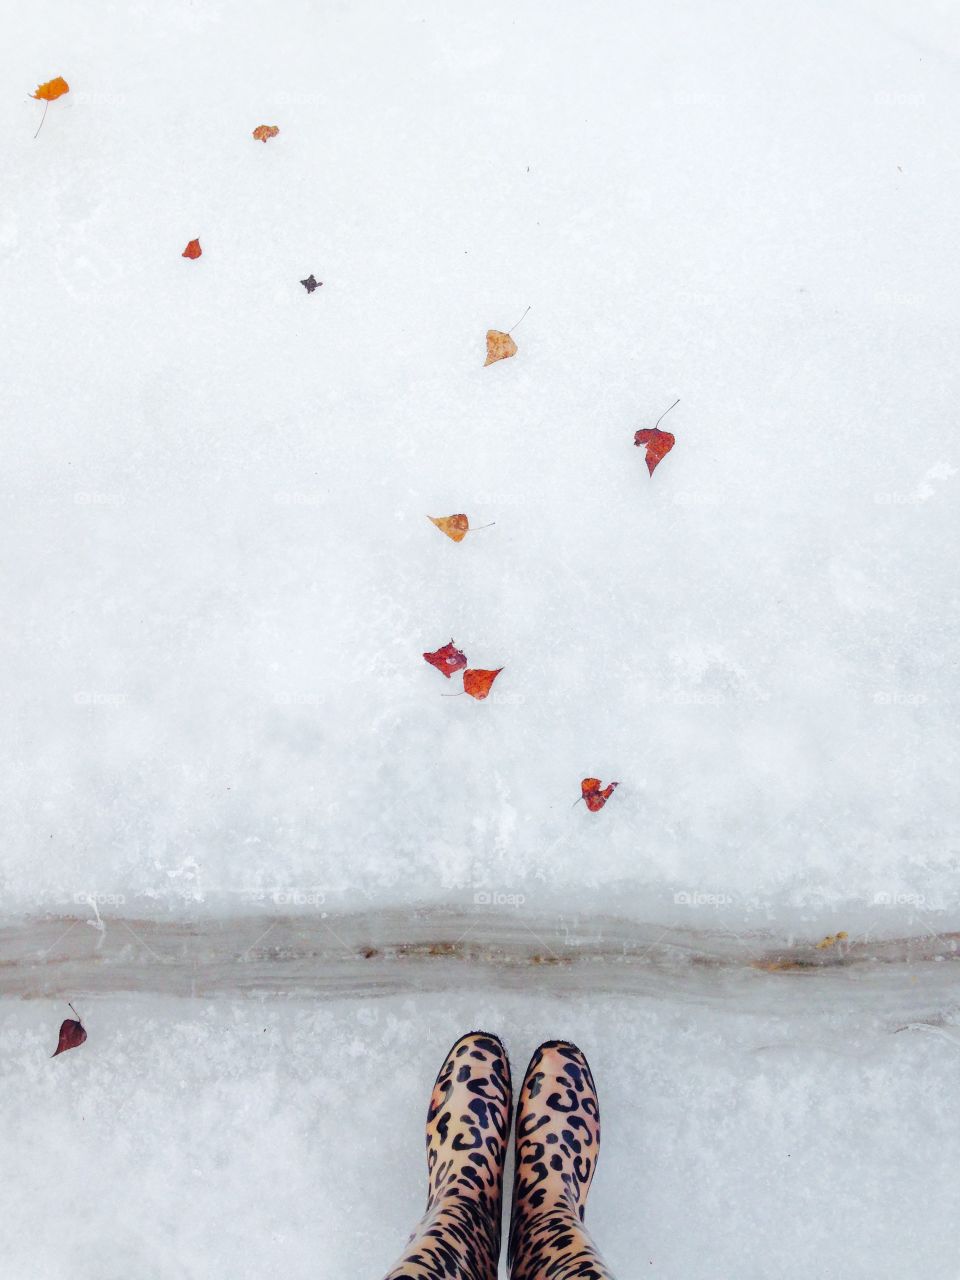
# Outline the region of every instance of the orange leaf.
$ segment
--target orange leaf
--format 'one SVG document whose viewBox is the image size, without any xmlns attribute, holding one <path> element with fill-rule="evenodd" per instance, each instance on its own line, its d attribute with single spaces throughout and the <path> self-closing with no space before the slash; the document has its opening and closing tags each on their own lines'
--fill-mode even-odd
<svg viewBox="0 0 960 1280">
<path fill-rule="evenodd" d="M 265 144 L 269 138 L 277 136 L 279 132 L 279 127 L 272 125 L 260 125 L 252 133 L 253 138 L 261 141 Z"/>
<path fill-rule="evenodd" d="M 30 96 L 37 100 L 52 101 L 69 92 L 69 86 L 63 78 L 59 76 L 38 86 L 37 90 Z"/>
<path fill-rule="evenodd" d="M 424 660 L 437 669 L 449 679 L 457 671 L 467 666 L 467 661 L 464 653 L 456 648 L 452 639 L 448 644 L 433 652 L 423 652 Z"/>
<path fill-rule="evenodd" d="M 469 524 L 468 517 L 464 514 L 456 514 L 451 516 L 441 517 L 428 517 L 440 530 L 455 542 L 461 542 L 469 530 Z"/>
<path fill-rule="evenodd" d="M 514 356 L 517 351 L 517 346 L 509 333 L 492 330 L 488 330 L 486 335 L 487 351 L 487 357 L 484 363 L 485 367 L 497 361 Z"/>
<path fill-rule="evenodd" d="M 202 250 L 198 239 L 193 239 L 187 245 L 182 254 L 183 258 L 194 259 L 200 258 Z"/>
<path fill-rule="evenodd" d="M 614 781 L 601 791 L 601 781 L 596 778 L 584 778 L 581 783 L 582 797 L 591 812 L 600 811 L 610 797 L 614 789 L 619 785 Z"/>
<path fill-rule="evenodd" d="M 494 681 L 503 668 L 493 670 L 475 669 L 468 669 L 464 671 L 463 676 L 464 691 L 472 697 L 480 701 L 487 697 Z"/>
</svg>

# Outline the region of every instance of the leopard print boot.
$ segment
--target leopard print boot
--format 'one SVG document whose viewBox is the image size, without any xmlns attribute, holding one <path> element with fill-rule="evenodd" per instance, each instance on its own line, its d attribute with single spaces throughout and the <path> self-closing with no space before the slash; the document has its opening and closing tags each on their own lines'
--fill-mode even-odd
<svg viewBox="0 0 960 1280">
<path fill-rule="evenodd" d="M 475 1031 L 461 1038 L 451 1049 L 434 1085 L 427 1119 L 426 1136 L 429 1183 L 427 1210 L 398 1263 L 385 1280 L 496 1280 L 500 1250 L 503 1176 L 512 1109 L 512 1097 L 508 1057 L 498 1037 Z"/>
<path fill-rule="evenodd" d="M 598 1100 L 589 1065 L 580 1050 L 568 1042 L 547 1042 L 535 1052 L 524 1079 L 517 1108 L 515 1185 L 508 1257 L 510 1280 L 613 1280 L 583 1224 L 586 1201 L 599 1153 L 600 1129 Z"/>
</svg>

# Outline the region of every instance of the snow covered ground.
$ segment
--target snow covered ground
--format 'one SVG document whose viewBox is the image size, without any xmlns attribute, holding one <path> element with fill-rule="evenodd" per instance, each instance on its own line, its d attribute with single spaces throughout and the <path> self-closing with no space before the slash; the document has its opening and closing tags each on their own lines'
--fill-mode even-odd
<svg viewBox="0 0 960 1280">
<path fill-rule="evenodd" d="M 960 1210 L 960 1114 L 955 1097 L 960 1024 L 896 1029 L 896 1022 L 828 995 L 805 982 L 810 1005 L 778 1010 L 742 991 L 733 1004 L 470 994 L 309 1005 L 137 998 L 86 1001 L 87 1045 L 53 1060 L 45 1059 L 60 1008 L 49 1002 L 0 1002 L 0 1128 L 4 1136 L 0 1229 L 4 1276 L 16 1280 L 122 1280 L 134 1274 L 165 1280 L 250 1280 L 267 1275 L 299 1280 L 375 1280 L 397 1255 L 424 1201 L 423 1118 L 430 1087 L 448 1045 L 465 1029 L 480 1024 L 504 1034 L 518 1078 L 538 1040 L 560 1034 L 574 1037 L 589 1053 L 599 1083 L 604 1127 L 600 1167 L 587 1216 L 612 1266 L 621 1277 L 660 1276 L 677 1280 L 917 1277 L 951 1280 L 957 1275 L 956 1224 Z"/>
<path fill-rule="evenodd" d="M 464 991 L 442 951 L 421 992 L 307 1002 L 240 999 L 223 969 L 214 1002 L 175 998 L 157 969 L 134 997 L 96 978 L 125 927 L 211 928 L 240 918 L 492 908 L 590 933 L 591 919 L 809 946 L 843 928 L 861 959 L 874 938 L 943 939 L 960 925 L 957 699 L 957 385 L 960 12 L 947 0 L 677 0 L 339 1 L 41 1 L 8 15 L 0 56 L 0 282 L 4 319 L 0 492 L 0 935 L 24 939 L 37 980 L 0 954 L 0 1271 L 10 1280 L 283 1276 L 376 1280 L 422 1205 L 421 1124 L 428 1088 L 450 1040 L 479 1023 L 506 1034 L 519 1073 L 538 1038 L 570 1034 L 591 1054 L 601 1085 L 607 1132 L 590 1221 L 620 1276 L 956 1278 L 958 997 L 949 961 L 800 976 L 743 972 L 705 993 L 695 969 L 627 996 L 481 975 Z M 461 697 L 420 656 L 453 638 L 476 667 L 505 667 L 487 702 Z M 86 1046 L 49 1062 L 61 1001 L 3 999 L 53 990 L 67 972 L 91 1032 Z M 650 478 L 632 436 L 676 400 L 674 448 Z M 526 310 L 515 358 L 483 368 L 485 330 L 510 329 Z M 491 527 L 455 546 L 425 519 L 458 512 Z M 573 805 L 586 775 L 621 784 L 601 813 Z M 71 88 L 46 113 L 27 93 L 58 74 Z M 249 136 L 262 123 L 281 131 L 264 146 Z"/>
<path fill-rule="evenodd" d="M 957 908 L 956 559 L 947 549 L 958 496 L 955 357 L 960 261 L 950 249 L 957 215 L 958 12 L 952 4 L 842 3 L 465 3 L 87 4 L 39 0 L 1 51 L 5 190 L 0 245 L 5 310 L 2 689 L 7 717 L 0 795 L 4 824 L 0 885 L 8 912 L 121 894 L 138 909 L 281 889 L 320 889 L 339 904 L 439 899 L 471 885 L 644 909 L 658 892 L 710 891 L 785 917 L 799 904 L 898 900 Z M 506 667 L 487 703 L 455 698 L 420 655 L 453 637 L 474 665 Z M 674 450 L 650 479 L 632 437 L 676 398 Z M 511 327 L 529 304 L 516 358 L 483 369 L 485 329 Z M 571 808 L 586 774 L 622 784 L 601 815 Z M 453 545 L 425 519 L 457 511 L 496 526 Z M 42 108 L 26 94 L 56 73 L 71 83 L 33 139 Z M 249 136 L 260 122 L 281 128 L 266 146 Z M 298 282 L 313 271 L 324 286 L 309 297 Z M 204 256 L 180 257 L 193 236 Z"/>
</svg>

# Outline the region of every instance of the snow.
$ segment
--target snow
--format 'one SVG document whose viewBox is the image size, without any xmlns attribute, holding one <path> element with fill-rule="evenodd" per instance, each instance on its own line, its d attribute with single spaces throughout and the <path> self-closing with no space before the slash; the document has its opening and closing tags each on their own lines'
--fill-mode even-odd
<svg viewBox="0 0 960 1280">
<path fill-rule="evenodd" d="M 960 26 L 950 7 L 776 4 L 463 4 L 242 6 L 178 1 L 159 7 L 39 3 L 2 54 L 7 198 L 0 239 L 7 310 L 4 692 L 11 728 L 0 792 L 6 822 L 0 886 L 9 911 L 68 903 L 83 892 L 172 906 L 278 885 L 379 902 L 444 898 L 482 876 L 500 889 L 625 900 L 639 916 L 657 891 L 714 890 L 766 911 L 903 894 L 957 908 L 956 559 L 945 552 L 957 500 L 955 391 L 951 379 L 960 264 L 943 250 L 957 207 L 956 72 L 944 48 Z M 455 698 L 420 656 L 453 637 L 474 665 L 506 667 L 487 703 Z M 679 443 L 650 480 L 632 435 L 681 397 L 667 424 Z M 511 327 L 529 304 L 516 358 L 483 369 L 485 329 Z M 586 774 L 621 783 L 601 815 L 570 808 Z M 41 107 L 26 96 L 40 78 L 62 73 L 71 84 L 33 140 Z M 456 511 L 496 527 L 451 544 L 425 518 Z M 260 122 L 281 128 L 266 146 L 249 136 Z M 298 282 L 312 271 L 325 283 L 309 297 Z M 180 258 L 194 236 L 204 256 Z"/>
<path fill-rule="evenodd" d="M 572 1036 L 589 1054 L 600 1092 L 603 1127 L 601 1159 L 586 1218 L 616 1274 L 714 1280 L 718 1276 L 802 1280 L 812 1274 L 856 1280 L 898 1275 L 950 1280 L 955 1275 L 960 1113 L 953 1103 L 960 1027 L 922 1025 L 897 1033 L 895 1023 L 820 989 L 804 1013 L 786 1019 L 741 991 L 735 1003 L 520 997 L 492 992 L 311 1005 L 137 998 L 84 1003 L 88 1044 L 53 1060 L 45 1059 L 61 1009 L 50 1002 L 0 1002 L 0 1119 L 5 1137 L 0 1223 L 5 1275 L 14 1280 L 117 1280 L 130 1274 L 210 1280 L 263 1276 L 365 1278 L 382 1275 L 399 1252 L 425 1201 L 423 1122 L 430 1087 L 449 1044 L 465 1029 L 480 1024 L 505 1035 L 517 1083 L 539 1039 Z"/>
<path fill-rule="evenodd" d="M 177 999 L 152 970 L 142 995 L 123 994 L 124 921 L 235 923 L 269 913 L 394 921 L 421 910 L 515 909 L 518 928 L 582 929 L 611 916 L 655 945 L 660 927 L 803 947 L 844 928 L 862 959 L 871 939 L 932 938 L 946 957 L 960 925 L 957 652 L 955 343 L 959 310 L 957 9 L 947 3 L 609 0 L 276 4 L 36 0 L 0 49 L 3 168 L 0 269 L 5 307 L 0 605 L 0 927 L 28 945 L 6 980 L 35 997 L 75 974 L 90 1041 L 51 1063 L 61 1000 L 0 1001 L 0 1256 L 11 1279 L 382 1275 L 422 1205 L 421 1113 L 444 1048 L 465 1028 L 482 1024 L 507 1036 L 518 1073 L 538 1038 L 569 1035 L 583 1043 L 600 1078 L 607 1134 L 589 1220 L 620 1276 L 955 1276 L 957 987 L 949 964 L 868 963 L 848 980 L 741 972 L 705 993 L 691 971 L 632 995 L 559 990 L 518 969 L 507 992 L 485 971 L 467 986 L 336 1000 Z M 463 697 L 420 657 L 453 638 L 474 666 L 505 668 L 485 703 Z M 651 479 L 632 438 L 680 397 L 666 423 L 678 442 Z M 459 512 L 491 527 L 452 544 L 425 518 Z M 484 369 L 486 329 L 514 329 L 518 356 Z M 30 918 L 56 939 L 64 914 L 95 924 L 38 956 Z M 585 775 L 620 784 L 601 813 L 575 804 Z M 45 114 L 28 91 L 59 74 L 72 86 Z M 228 955 L 218 989 L 236 991 Z"/>
</svg>

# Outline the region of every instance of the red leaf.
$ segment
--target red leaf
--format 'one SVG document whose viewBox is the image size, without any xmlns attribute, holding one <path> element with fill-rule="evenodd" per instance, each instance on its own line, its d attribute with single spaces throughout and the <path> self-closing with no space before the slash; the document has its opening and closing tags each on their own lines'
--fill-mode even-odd
<svg viewBox="0 0 960 1280">
<path fill-rule="evenodd" d="M 182 254 L 183 258 L 194 259 L 200 258 L 202 250 L 198 239 L 192 239 L 187 245 Z"/>
<path fill-rule="evenodd" d="M 584 778 L 581 784 L 582 798 L 591 812 L 596 812 L 603 808 L 615 789 L 619 784 L 615 782 L 610 783 L 607 787 L 601 790 L 601 781 L 596 778 Z"/>
<path fill-rule="evenodd" d="M 651 476 L 659 463 L 674 446 L 676 437 L 670 433 L 654 428 L 638 430 L 635 435 L 635 446 L 646 445 L 646 463 Z"/>
<path fill-rule="evenodd" d="M 59 1033 L 58 1047 L 52 1056 L 56 1056 L 61 1053 L 79 1046 L 85 1042 L 87 1034 L 79 1020 L 67 1019 L 61 1025 Z"/>
<path fill-rule="evenodd" d="M 477 669 L 466 669 L 463 676 L 464 692 L 478 700 L 482 700 L 487 697 L 494 681 L 503 668 L 493 670 Z"/>
<path fill-rule="evenodd" d="M 456 648 L 452 640 L 448 644 L 433 652 L 424 652 L 423 656 L 426 662 L 433 666 L 448 678 L 467 665 L 467 660 L 463 652 Z"/>
</svg>

